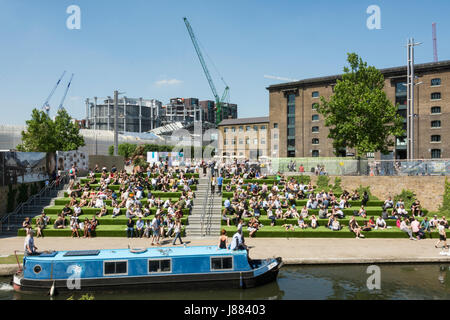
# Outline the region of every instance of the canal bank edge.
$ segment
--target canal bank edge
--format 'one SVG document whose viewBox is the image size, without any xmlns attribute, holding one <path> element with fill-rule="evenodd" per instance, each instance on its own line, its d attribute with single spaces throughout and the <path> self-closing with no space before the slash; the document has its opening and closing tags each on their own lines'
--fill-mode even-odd
<svg viewBox="0 0 450 320">
<path fill-rule="evenodd" d="M 284 258 L 283 261 L 284 265 L 292 266 L 309 265 L 358 265 L 381 264 L 425 264 L 446 263 L 450 263 L 450 256 L 441 256 L 436 258 L 428 257 L 420 257 L 407 259 L 401 258 L 319 258 L 315 259 L 307 258 Z M 0 265 L 0 277 L 13 276 L 19 269 L 16 263 L 12 265 Z"/>
</svg>

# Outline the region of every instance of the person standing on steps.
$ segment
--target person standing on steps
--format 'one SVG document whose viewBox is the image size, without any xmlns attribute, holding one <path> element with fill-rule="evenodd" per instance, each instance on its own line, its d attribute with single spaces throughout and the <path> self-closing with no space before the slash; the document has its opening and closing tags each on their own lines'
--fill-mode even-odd
<svg viewBox="0 0 450 320">
<path fill-rule="evenodd" d="M 211 193 L 213 194 L 215 193 L 216 179 L 214 176 L 212 177 L 211 178 L 210 184 L 211 186 Z"/>
<path fill-rule="evenodd" d="M 217 177 L 218 194 L 222 194 L 222 191 L 223 179 L 222 175 L 219 175 L 218 179 Z"/>
</svg>

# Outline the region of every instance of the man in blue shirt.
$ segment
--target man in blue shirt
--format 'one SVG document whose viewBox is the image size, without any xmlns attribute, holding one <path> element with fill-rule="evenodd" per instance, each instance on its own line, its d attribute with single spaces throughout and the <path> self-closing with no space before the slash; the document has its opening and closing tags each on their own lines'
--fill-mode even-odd
<svg viewBox="0 0 450 320">
<path fill-rule="evenodd" d="M 221 174 L 217 179 L 218 193 L 219 194 L 223 193 L 222 192 L 223 178 Z"/>
<path fill-rule="evenodd" d="M 144 231 L 144 222 L 140 216 L 138 220 L 136 223 L 136 229 L 137 237 L 142 238 Z"/>
</svg>

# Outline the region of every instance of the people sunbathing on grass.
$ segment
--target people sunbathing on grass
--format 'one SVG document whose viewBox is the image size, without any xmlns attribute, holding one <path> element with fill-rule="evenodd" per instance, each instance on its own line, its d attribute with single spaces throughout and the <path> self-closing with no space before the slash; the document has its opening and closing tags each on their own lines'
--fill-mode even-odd
<svg viewBox="0 0 450 320">
<path fill-rule="evenodd" d="M 361 234 L 362 230 L 360 226 L 358 224 L 354 216 L 352 216 L 349 222 L 349 230 L 353 233 L 355 234 L 356 238 L 364 238 L 364 235 Z"/>
</svg>

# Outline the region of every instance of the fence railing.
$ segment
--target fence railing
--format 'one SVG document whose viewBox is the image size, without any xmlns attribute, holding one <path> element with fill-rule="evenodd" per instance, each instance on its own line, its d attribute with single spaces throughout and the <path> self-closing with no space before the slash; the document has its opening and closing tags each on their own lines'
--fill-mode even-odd
<svg viewBox="0 0 450 320">
<path fill-rule="evenodd" d="M 450 159 L 434 160 L 412 160 L 414 161 L 399 160 L 349 159 L 351 160 L 343 159 L 310 158 L 300 159 L 279 159 L 273 158 L 269 165 L 271 175 L 279 172 L 284 173 L 293 172 L 314 175 L 336 175 L 359 176 L 427 176 L 450 175 Z"/>
</svg>

